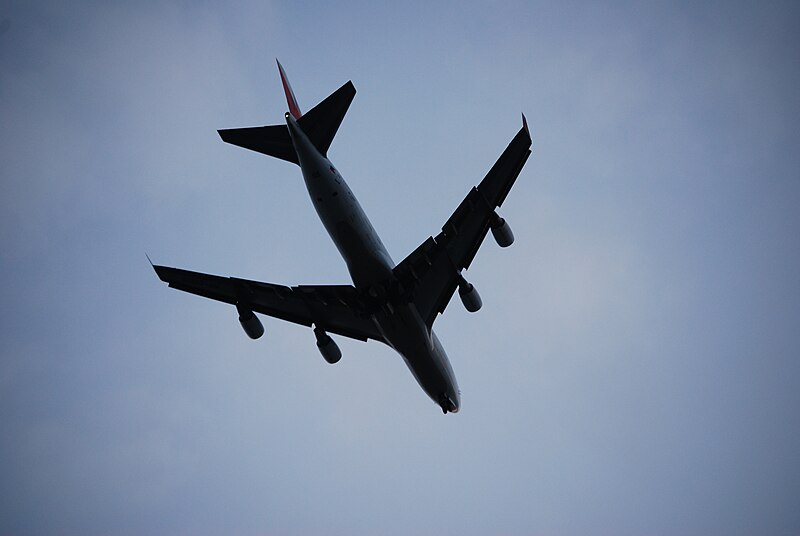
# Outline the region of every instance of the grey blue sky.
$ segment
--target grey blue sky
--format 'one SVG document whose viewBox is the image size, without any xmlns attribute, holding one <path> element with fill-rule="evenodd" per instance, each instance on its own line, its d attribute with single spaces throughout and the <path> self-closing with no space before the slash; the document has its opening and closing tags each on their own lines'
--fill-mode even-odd
<svg viewBox="0 0 800 536">
<path fill-rule="evenodd" d="M 800 533 L 800 59 L 800 12 L 794 2 L 397 2 L 2 2 L 0 19 L 0 534 L 282 534 L 788 535 Z M 309 329 L 265 319 L 266 337 L 254 343 L 242 333 L 233 308 L 167 289 L 149 268 L 145 251 L 158 263 L 285 284 L 348 283 L 346 268 L 316 217 L 296 166 L 221 143 L 215 129 L 278 123 L 286 110 L 274 59 L 281 58 L 304 110 L 351 78 L 359 92 L 329 152 L 397 261 L 439 228 L 469 189 L 481 178 L 528 115 L 535 150 L 502 210 L 518 240 L 506 251 L 487 240 L 469 272 L 484 299 L 484 310 L 471 316 L 455 300 L 436 324 L 462 389 L 462 412 L 446 416 L 426 397 L 396 354 L 383 345 L 338 339 L 345 356 L 336 367 L 323 362 Z"/>
</svg>

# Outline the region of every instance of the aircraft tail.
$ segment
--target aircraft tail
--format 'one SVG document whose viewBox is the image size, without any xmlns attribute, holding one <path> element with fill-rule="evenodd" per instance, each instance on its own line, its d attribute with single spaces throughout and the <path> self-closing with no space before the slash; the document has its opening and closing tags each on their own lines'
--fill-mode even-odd
<svg viewBox="0 0 800 536">
<path fill-rule="evenodd" d="M 282 66 L 277 62 L 290 113 L 295 117 L 299 126 L 323 156 L 327 156 L 327 152 L 336 133 L 357 91 L 350 80 L 305 114 L 302 114 Z M 269 126 L 217 130 L 223 141 L 248 149 L 298 164 L 298 158 L 286 125 L 273 125 Z"/>
<path fill-rule="evenodd" d="M 287 100 L 288 108 L 289 106 L 289 112 L 298 120 L 300 119 L 302 114 L 287 77 L 283 68 L 279 61 L 276 59 L 282 83 Z"/>
</svg>

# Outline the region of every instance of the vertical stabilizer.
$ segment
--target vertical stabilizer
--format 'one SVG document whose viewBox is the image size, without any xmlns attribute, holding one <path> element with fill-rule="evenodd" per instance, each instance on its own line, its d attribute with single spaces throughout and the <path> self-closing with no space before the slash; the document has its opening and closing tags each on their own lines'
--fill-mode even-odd
<svg viewBox="0 0 800 536">
<path fill-rule="evenodd" d="M 286 97 L 289 109 L 289 111 L 295 119 L 299 119 L 302 115 L 297 101 L 281 63 L 276 59 L 283 87 Z"/>
</svg>

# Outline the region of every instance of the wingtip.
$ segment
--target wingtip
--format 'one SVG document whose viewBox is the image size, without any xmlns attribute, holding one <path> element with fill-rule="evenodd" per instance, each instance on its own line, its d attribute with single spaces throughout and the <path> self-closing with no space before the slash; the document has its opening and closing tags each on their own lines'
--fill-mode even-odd
<svg viewBox="0 0 800 536">
<path fill-rule="evenodd" d="M 163 272 L 164 267 L 163 266 L 155 265 L 147 253 L 145 253 L 145 255 L 148 261 L 160 280 L 164 281 L 164 270 Z"/>
<path fill-rule="evenodd" d="M 523 127 L 528 134 L 530 135 L 530 131 L 528 125 L 527 120 L 524 113 L 521 113 L 522 117 Z"/>
</svg>

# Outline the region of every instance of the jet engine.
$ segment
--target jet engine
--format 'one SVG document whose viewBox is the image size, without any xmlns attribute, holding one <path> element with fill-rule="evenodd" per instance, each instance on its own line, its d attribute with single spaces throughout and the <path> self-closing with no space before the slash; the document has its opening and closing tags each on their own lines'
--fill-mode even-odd
<svg viewBox="0 0 800 536">
<path fill-rule="evenodd" d="M 459 284 L 459 295 L 465 308 L 469 312 L 476 312 L 482 308 L 482 300 L 478 292 L 473 285 L 469 283 L 461 276 Z"/>
<path fill-rule="evenodd" d="M 314 327 L 314 332 L 316 339 L 316 344 L 320 352 L 326 361 L 330 364 L 335 364 L 341 359 L 342 355 L 341 350 L 333 339 L 322 329 L 318 327 Z"/>
<path fill-rule="evenodd" d="M 510 246 L 514 241 L 513 233 L 510 227 L 504 219 L 495 213 L 490 224 L 491 230 L 494 238 L 498 245 L 504 248 Z"/>
<path fill-rule="evenodd" d="M 260 321 L 252 311 L 240 305 L 236 305 L 239 316 L 239 321 L 246 334 L 252 339 L 259 339 L 264 333 L 264 329 L 262 324 Z"/>
</svg>

